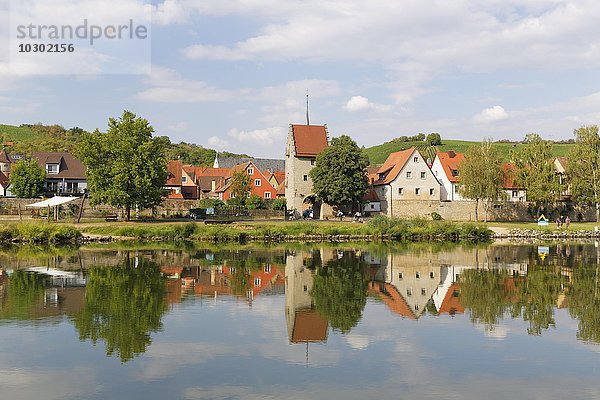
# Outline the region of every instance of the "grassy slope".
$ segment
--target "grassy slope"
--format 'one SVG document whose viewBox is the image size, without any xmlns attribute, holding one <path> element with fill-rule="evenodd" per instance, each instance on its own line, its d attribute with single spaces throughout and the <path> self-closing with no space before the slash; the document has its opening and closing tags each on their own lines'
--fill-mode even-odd
<svg viewBox="0 0 600 400">
<path fill-rule="evenodd" d="M 383 144 L 371 147 L 364 150 L 369 159 L 371 164 L 382 164 L 390 153 L 406 149 L 413 146 L 417 147 L 425 156 L 432 159 L 435 154 L 435 149 L 424 144 L 424 142 L 388 142 Z M 439 151 L 446 151 L 453 150 L 457 152 L 466 152 L 469 147 L 480 142 L 457 140 L 443 140 L 443 144 L 437 147 Z M 519 148 L 522 144 L 502 143 L 494 143 L 506 161 L 508 161 L 510 152 L 513 149 Z M 555 144 L 553 150 L 554 156 L 563 156 L 567 154 L 572 145 L 566 144 Z"/>
<path fill-rule="evenodd" d="M 16 141 L 27 141 L 41 138 L 41 134 L 27 127 L 16 127 L 16 126 L 0 124 L 0 141 L 5 133 L 8 136 L 9 140 Z"/>
</svg>

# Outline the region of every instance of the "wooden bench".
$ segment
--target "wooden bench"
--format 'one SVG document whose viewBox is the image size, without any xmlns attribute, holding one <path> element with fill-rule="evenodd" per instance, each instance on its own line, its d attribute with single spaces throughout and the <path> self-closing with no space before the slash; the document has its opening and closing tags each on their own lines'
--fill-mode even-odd
<svg viewBox="0 0 600 400">
<path fill-rule="evenodd" d="M 115 213 L 114 215 L 109 215 L 105 216 L 105 221 L 110 222 L 114 222 L 118 221 L 118 217 Z"/>
</svg>

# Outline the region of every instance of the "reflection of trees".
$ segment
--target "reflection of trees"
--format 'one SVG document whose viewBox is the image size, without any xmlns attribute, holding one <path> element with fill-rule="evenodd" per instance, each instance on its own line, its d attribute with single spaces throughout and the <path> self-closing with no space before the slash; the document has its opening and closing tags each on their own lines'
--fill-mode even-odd
<svg viewBox="0 0 600 400">
<path fill-rule="evenodd" d="M 466 308 L 470 308 L 470 317 L 473 324 L 478 323 L 484 325 L 488 331 L 493 331 L 495 327 L 503 316 L 509 305 L 505 284 L 507 276 L 506 272 L 495 270 L 479 270 L 473 269 L 464 271 L 461 277 L 461 289 L 460 293 L 462 305 Z"/>
<path fill-rule="evenodd" d="M 96 267 L 90 269 L 83 310 L 76 315 L 74 322 L 79 332 L 80 340 L 90 340 L 95 344 L 99 339 L 105 342 L 107 355 L 117 354 L 125 362 L 142 353 L 151 342 L 150 333 L 161 329 L 161 317 L 167 309 L 164 280 L 156 263 L 145 260 L 141 257 L 136 267 L 133 260 L 127 259 L 121 266 L 108 268 Z"/>
<path fill-rule="evenodd" d="M 600 343 L 600 287 L 598 265 L 594 266 L 582 266 L 573 269 L 572 282 L 569 286 L 568 295 L 569 307 L 569 311 L 572 316 L 579 320 L 577 337 L 582 340 L 598 343 Z"/>
<path fill-rule="evenodd" d="M 4 295 L 0 300 L 0 319 L 12 319 L 25 320 L 34 318 L 34 310 L 37 305 L 43 302 L 48 279 L 46 276 L 21 270 L 15 270 L 7 281 L 7 289 Z"/>
<path fill-rule="evenodd" d="M 232 265 L 230 277 L 229 275 L 231 289 L 234 294 L 240 296 L 246 296 L 248 291 L 252 288 L 251 275 L 252 272 L 260 270 L 262 266 L 262 261 L 246 254 L 241 258 L 231 259 L 230 264 Z"/>
<path fill-rule="evenodd" d="M 341 258 L 327 262 L 323 267 L 318 267 L 314 276 L 313 286 L 310 293 L 314 301 L 317 312 L 330 321 L 332 328 L 337 329 L 344 333 L 349 332 L 359 321 L 366 303 L 368 285 L 367 264 L 353 252 L 344 252 Z"/>
<path fill-rule="evenodd" d="M 541 335 L 543 329 L 547 329 L 551 326 L 555 326 L 554 315 L 554 306 L 562 290 L 561 284 L 562 280 L 560 273 L 543 268 L 537 268 L 529 270 L 526 278 L 519 279 L 515 280 L 515 290 L 513 294 L 512 318 L 522 317 L 524 321 L 529 321 L 528 333 L 531 335 Z"/>
</svg>

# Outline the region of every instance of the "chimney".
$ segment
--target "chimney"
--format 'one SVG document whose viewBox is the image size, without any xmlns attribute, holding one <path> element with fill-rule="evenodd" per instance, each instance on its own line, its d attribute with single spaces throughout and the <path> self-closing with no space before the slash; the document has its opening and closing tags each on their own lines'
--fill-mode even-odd
<svg viewBox="0 0 600 400">
<path fill-rule="evenodd" d="M 451 150 L 449 151 L 448 152 L 449 158 L 454 158 L 456 155 L 455 151 Z"/>
</svg>

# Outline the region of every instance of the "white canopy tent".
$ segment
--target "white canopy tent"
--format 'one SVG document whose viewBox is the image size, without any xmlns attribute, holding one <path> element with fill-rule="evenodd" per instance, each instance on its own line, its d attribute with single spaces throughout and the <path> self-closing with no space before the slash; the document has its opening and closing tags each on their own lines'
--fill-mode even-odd
<svg viewBox="0 0 600 400">
<path fill-rule="evenodd" d="M 54 196 L 54 197 L 35 203 L 30 204 L 26 205 L 26 208 L 40 208 L 53 207 L 68 203 L 80 199 L 77 197 L 72 197 Z"/>
<path fill-rule="evenodd" d="M 58 220 L 58 206 L 80 199 L 78 197 L 74 197 L 54 196 L 54 197 L 38 202 L 26 205 L 26 208 L 48 208 L 48 220 L 50 217 L 50 210 L 53 206 L 55 210 L 54 213 L 54 219 Z"/>
</svg>

